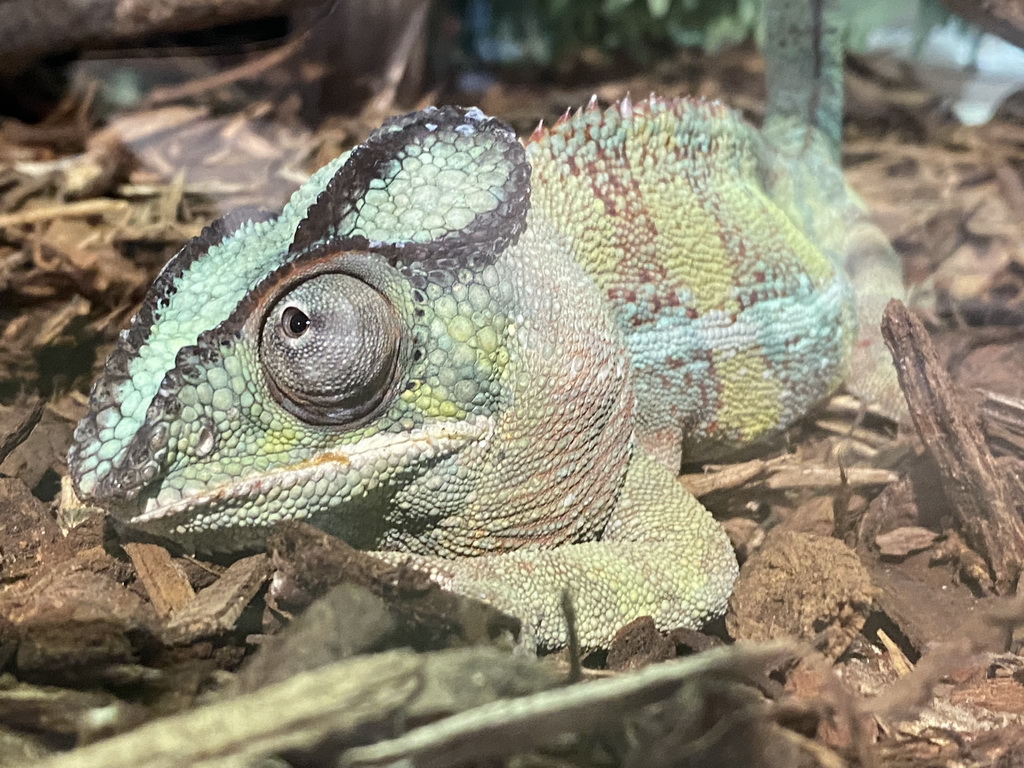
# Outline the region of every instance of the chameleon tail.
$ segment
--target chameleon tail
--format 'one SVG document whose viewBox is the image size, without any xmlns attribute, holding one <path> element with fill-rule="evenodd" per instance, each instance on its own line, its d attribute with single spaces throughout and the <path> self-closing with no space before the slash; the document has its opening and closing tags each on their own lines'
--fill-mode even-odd
<svg viewBox="0 0 1024 768">
<path fill-rule="evenodd" d="M 765 50 L 768 100 L 763 135 L 776 152 L 779 163 L 769 175 L 772 195 L 850 278 L 856 298 L 857 331 L 846 386 L 851 392 L 896 420 L 903 420 L 908 414 L 889 354 L 881 338 L 880 327 L 883 311 L 890 298 L 905 298 L 901 260 L 843 176 L 840 161 L 843 102 L 843 0 L 765 0 L 766 29 Z"/>
<path fill-rule="evenodd" d="M 769 134 L 788 133 L 792 139 L 806 139 L 811 130 L 824 138 L 832 162 L 838 163 L 841 139 L 843 100 L 843 60 L 841 0 L 765 0 L 765 52 L 768 101 L 765 128 Z"/>
</svg>

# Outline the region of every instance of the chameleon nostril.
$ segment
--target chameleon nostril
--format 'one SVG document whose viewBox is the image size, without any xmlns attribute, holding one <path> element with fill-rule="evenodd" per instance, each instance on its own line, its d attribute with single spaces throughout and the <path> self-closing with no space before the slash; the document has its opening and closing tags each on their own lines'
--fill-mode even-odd
<svg viewBox="0 0 1024 768">
<path fill-rule="evenodd" d="M 151 432 L 149 441 L 151 450 L 155 452 L 167 446 L 169 433 L 166 424 L 159 424 Z"/>
<path fill-rule="evenodd" d="M 213 428 L 209 424 L 205 424 L 200 428 L 199 437 L 195 449 L 196 456 L 200 458 L 204 458 L 212 452 L 215 446 L 215 436 Z"/>
</svg>

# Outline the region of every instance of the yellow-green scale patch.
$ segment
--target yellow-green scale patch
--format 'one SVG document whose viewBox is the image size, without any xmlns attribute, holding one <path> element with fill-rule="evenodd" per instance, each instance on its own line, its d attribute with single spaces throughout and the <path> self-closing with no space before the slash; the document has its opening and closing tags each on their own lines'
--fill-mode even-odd
<svg viewBox="0 0 1024 768">
<path fill-rule="evenodd" d="M 755 441 L 777 431 L 837 385 L 846 359 L 842 344 L 849 331 L 842 277 L 828 255 L 812 243 L 784 209 L 765 190 L 763 175 L 778 170 L 764 165 L 765 149 L 756 133 L 722 105 L 686 100 L 644 102 L 633 107 L 583 111 L 532 141 L 527 148 L 534 176 L 534 211 L 570 233 L 574 256 L 609 298 L 633 352 L 641 417 L 652 430 L 689 431 L 697 443 L 708 440 L 729 448 Z M 789 331 L 808 338 L 782 338 Z"/>
</svg>

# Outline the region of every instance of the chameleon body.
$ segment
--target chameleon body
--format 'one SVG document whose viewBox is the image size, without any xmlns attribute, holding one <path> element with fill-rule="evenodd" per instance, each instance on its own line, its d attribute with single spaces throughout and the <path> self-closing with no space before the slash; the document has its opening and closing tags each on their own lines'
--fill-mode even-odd
<svg viewBox="0 0 1024 768">
<path fill-rule="evenodd" d="M 555 647 L 567 641 L 560 601 L 564 589 L 572 592 L 583 645 L 605 646 L 619 626 L 648 614 L 662 627 L 697 626 L 723 611 L 738 569 L 722 528 L 674 478 L 681 460 L 716 456 L 777 434 L 838 386 L 850 369 L 851 349 L 881 346 L 869 329 L 857 340 L 858 304 L 846 261 L 862 251 L 889 270 L 894 254 L 868 223 L 836 166 L 841 61 L 830 8 L 808 17 L 805 0 L 779 1 L 774 22 L 779 39 L 817 41 L 817 55 L 775 50 L 775 106 L 761 132 L 718 103 L 660 99 L 587 108 L 520 143 L 509 128 L 474 109 L 435 108 L 391 120 L 358 147 L 314 174 L 277 217 L 235 215 L 212 225 L 168 264 L 108 362 L 68 457 L 76 491 L 134 527 L 202 551 L 258 547 L 275 521 L 300 517 L 393 561 L 409 560 L 449 588 L 486 599 L 524 619 L 542 645 Z M 893 376 L 870 371 L 867 390 Z"/>
</svg>

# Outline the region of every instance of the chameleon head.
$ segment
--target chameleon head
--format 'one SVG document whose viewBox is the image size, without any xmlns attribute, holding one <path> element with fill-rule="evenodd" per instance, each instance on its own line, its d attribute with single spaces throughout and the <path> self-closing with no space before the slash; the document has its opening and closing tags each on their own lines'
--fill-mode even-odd
<svg viewBox="0 0 1024 768">
<path fill-rule="evenodd" d="M 530 164 L 512 131 L 478 111 L 444 107 L 393 119 L 350 153 L 317 172 L 276 217 L 240 214 L 218 221 L 185 247 L 160 274 L 92 390 L 89 411 L 78 427 L 68 461 L 77 493 L 128 524 L 195 549 L 220 551 L 260 545 L 275 521 L 302 517 L 358 546 L 450 555 L 596 536 L 621 484 L 632 445 L 632 392 L 623 341 L 591 280 L 565 251 L 565 240 L 530 213 Z"/>
<path fill-rule="evenodd" d="M 462 454 L 486 450 L 498 414 L 513 396 L 505 384 L 513 336 L 514 287 L 503 281 L 495 262 L 521 238 L 529 206 L 530 175 L 523 148 L 509 129 L 477 111 L 443 107 L 394 119 L 349 154 L 316 173 L 277 217 L 237 216 L 218 222 L 183 249 L 158 278 L 92 391 L 89 411 L 78 427 L 68 461 L 77 493 L 128 523 L 199 548 L 233 548 L 258 543 L 276 520 L 301 517 L 339 533 L 358 545 L 381 546 L 388 530 L 408 530 L 394 518 L 434 514 L 403 491 L 412 481 L 432 488 L 451 510 L 473 492 L 471 463 Z M 338 514 L 342 506 L 374 514 Z"/>
</svg>

